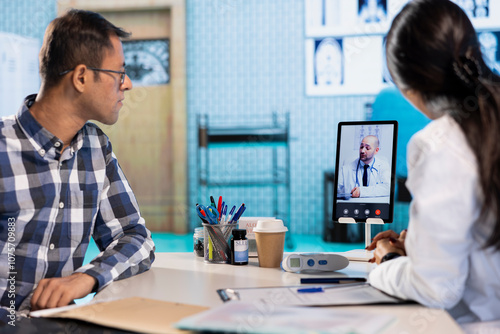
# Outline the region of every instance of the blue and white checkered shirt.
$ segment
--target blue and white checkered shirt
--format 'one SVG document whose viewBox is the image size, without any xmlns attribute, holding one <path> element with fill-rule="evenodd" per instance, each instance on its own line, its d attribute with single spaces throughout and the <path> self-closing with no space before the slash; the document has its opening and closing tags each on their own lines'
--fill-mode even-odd
<svg viewBox="0 0 500 334">
<path fill-rule="evenodd" d="M 41 126 L 33 117 L 28 108 L 33 104 L 36 94 L 27 97 L 17 115 L 0 119 L 0 306 L 0 320 L 4 321 L 13 307 L 21 313 L 29 311 L 32 293 L 41 279 L 67 276 L 76 272 L 85 273 L 97 279 L 99 291 L 114 280 L 126 278 L 148 270 L 154 259 L 154 244 L 141 216 L 136 199 L 117 161 L 108 138 L 95 124 L 88 123 L 79 131 L 69 146 L 62 153 L 63 142 Z M 87 265 L 82 266 L 91 235 L 102 252 Z"/>
</svg>

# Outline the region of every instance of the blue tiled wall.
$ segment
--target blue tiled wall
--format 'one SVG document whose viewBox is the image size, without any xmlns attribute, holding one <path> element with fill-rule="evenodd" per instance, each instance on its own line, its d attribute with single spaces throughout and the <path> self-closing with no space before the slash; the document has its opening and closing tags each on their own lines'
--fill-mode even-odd
<svg viewBox="0 0 500 334">
<path fill-rule="evenodd" d="M 251 1 L 235 0 L 187 0 L 188 107 L 190 204 L 193 208 L 198 199 L 196 115 L 207 114 L 214 123 L 227 125 L 258 124 L 267 120 L 272 112 L 290 113 L 291 129 L 291 232 L 301 234 L 320 234 L 323 229 L 323 171 L 334 168 L 337 123 L 342 120 L 360 120 L 365 118 L 365 103 L 373 101 L 373 96 L 341 97 L 305 97 L 304 0 L 255 0 Z M 246 216 L 268 215 L 271 209 L 261 203 L 270 201 L 270 189 L 241 188 L 237 189 L 214 189 L 213 196 L 223 195 L 234 202 L 247 204 Z M 255 148 L 254 157 L 237 166 L 249 171 L 261 168 L 268 162 L 265 151 L 260 153 Z M 225 168 L 214 155 L 214 169 Z M 192 216 L 191 225 L 198 224 L 197 217 Z M 236 154 L 229 150 L 226 157 Z"/>
<path fill-rule="evenodd" d="M 360 120 L 365 118 L 365 103 L 373 101 L 374 96 L 340 97 L 305 97 L 304 32 L 304 0 L 187 0 L 187 44 L 189 193 L 189 201 L 192 208 L 199 199 L 199 191 L 197 173 L 197 139 L 196 122 L 198 114 L 209 114 L 211 122 L 227 125 L 258 124 L 269 121 L 271 113 L 275 112 L 281 115 L 289 111 L 291 124 L 291 214 L 290 229 L 295 234 L 320 234 L 323 229 L 323 174 L 325 170 L 333 169 L 337 122 L 344 120 Z M 56 16 L 56 0 L 0 0 L 0 30 L 26 36 L 42 39 L 46 25 Z M 246 203 L 248 207 L 245 216 L 271 215 L 271 188 L 245 188 L 215 189 L 214 196 L 223 195 L 233 204 Z M 269 164 L 269 151 L 249 148 L 250 154 L 238 161 L 237 169 L 246 173 L 265 174 Z M 228 149 L 223 160 L 214 158 L 212 168 L 222 170 L 225 162 L 244 149 Z M 194 214 L 190 219 L 191 228 L 199 223 Z"/>
<path fill-rule="evenodd" d="M 0 31 L 7 32 L 24 36 L 29 37 L 37 38 L 42 41 L 45 29 L 49 22 L 54 19 L 57 13 L 56 0 L 0 0 Z"/>
</svg>

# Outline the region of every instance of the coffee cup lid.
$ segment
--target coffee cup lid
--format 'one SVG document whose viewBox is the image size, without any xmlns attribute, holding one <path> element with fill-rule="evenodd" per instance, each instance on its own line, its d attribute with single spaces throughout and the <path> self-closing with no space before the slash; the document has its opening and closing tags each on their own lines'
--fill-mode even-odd
<svg viewBox="0 0 500 334">
<path fill-rule="evenodd" d="M 282 220 L 278 219 L 267 219 L 265 220 L 258 220 L 256 226 L 253 230 L 253 232 L 266 233 L 271 233 L 284 232 L 288 231 L 287 227 L 285 227 Z"/>
</svg>

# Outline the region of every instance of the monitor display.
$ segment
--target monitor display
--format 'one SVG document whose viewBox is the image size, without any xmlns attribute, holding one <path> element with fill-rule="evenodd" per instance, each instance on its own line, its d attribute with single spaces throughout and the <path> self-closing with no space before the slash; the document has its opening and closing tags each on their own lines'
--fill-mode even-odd
<svg viewBox="0 0 500 334">
<path fill-rule="evenodd" d="M 386 223 L 391 223 L 393 219 L 397 136 L 398 121 L 371 121 L 367 122 L 340 122 L 338 126 L 337 148 L 335 170 L 333 214 L 333 221 L 338 222 L 340 218 L 352 218 L 357 222 L 365 222 L 369 218 L 380 218 Z"/>
</svg>

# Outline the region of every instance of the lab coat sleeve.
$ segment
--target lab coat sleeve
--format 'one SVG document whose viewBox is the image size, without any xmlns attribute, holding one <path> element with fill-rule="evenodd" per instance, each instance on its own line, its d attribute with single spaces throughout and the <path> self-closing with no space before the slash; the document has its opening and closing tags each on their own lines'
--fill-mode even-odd
<svg viewBox="0 0 500 334">
<path fill-rule="evenodd" d="M 407 255 L 381 264 L 370 273 L 369 280 L 374 287 L 401 298 L 413 300 L 430 307 L 451 308 L 459 301 L 463 293 L 469 266 L 468 257 L 473 246 L 471 229 L 478 216 L 479 210 L 476 166 L 473 154 L 444 134 L 442 138 L 425 138 L 417 135 L 410 143 L 408 149 L 409 154 L 408 158 L 409 174 L 407 185 L 413 196 L 413 200 L 410 209 L 410 219 L 407 237 L 405 244 Z"/>
</svg>

